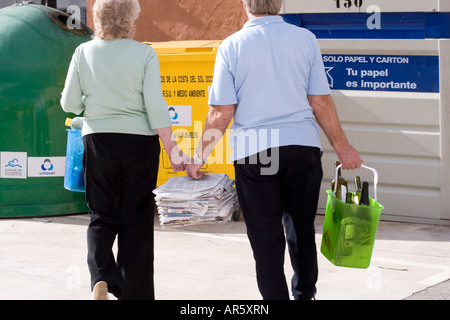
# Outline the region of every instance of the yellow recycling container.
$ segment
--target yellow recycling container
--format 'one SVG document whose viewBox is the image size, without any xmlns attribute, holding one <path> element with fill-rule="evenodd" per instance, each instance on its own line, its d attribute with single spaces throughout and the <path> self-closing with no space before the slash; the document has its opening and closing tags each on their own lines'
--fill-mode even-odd
<svg viewBox="0 0 450 320">
<path fill-rule="evenodd" d="M 192 156 L 197 146 L 203 130 L 204 124 L 209 107 L 208 102 L 208 95 L 212 80 L 216 55 L 221 41 L 172 41 L 170 42 L 143 42 L 154 47 L 160 61 L 162 89 L 164 97 L 169 106 L 169 111 L 175 136 L 180 147 L 188 156 Z M 234 168 L 230 161 L 231 149 L 229 145 L 229 130 L 218 143 L 208 159 L 203 169 L 215 173 L 226 173 L 234 180 Z M 185 175 L 184 171 L 176 173 L 172 170 L 167 152 L 162 147 L 157 185 L 163 185 L 170 177 Z"/>
</svg>

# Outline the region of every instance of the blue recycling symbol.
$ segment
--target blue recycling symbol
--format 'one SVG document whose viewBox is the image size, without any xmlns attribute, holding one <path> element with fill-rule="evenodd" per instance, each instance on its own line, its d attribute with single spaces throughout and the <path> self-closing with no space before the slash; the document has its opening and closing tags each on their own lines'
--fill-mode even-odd
<svg viewBox="0 0 450 320">
<path fill-rule="evenodd" d="M 44 171 L 49 171 L 53 170 L 54 166 L 53 165 L 49 159 L 45 159 L 43 164 L 41 165 L 41 169 Z"/>
</svg>

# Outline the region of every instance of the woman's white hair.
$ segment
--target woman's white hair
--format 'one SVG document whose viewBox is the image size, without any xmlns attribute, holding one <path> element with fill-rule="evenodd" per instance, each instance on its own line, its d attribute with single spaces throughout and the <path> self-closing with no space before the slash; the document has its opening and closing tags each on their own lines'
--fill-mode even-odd
<svg viewBox="0 0 450 320">
<path fill-rule="evenodd" d="M 93 9 L 95 33 L 95 39 L 112 40 L 126 38 L 133 38 L 135 31 L 135 22 L 137 19 L 141 10 L 138 0 L 96 0 Z"/>
<path fill-rule="evenodd" d="M 248 12 L 254 15 L 276 15 L 280 12 L 283 2 L 283 0 L 243 0 L 247 8 Z"/>
</svg>

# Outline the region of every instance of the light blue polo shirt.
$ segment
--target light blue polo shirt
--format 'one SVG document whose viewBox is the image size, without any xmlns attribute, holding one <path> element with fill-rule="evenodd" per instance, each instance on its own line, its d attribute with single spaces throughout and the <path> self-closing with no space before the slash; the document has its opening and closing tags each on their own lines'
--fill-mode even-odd
<svg viewBox="0 0 450 320">
<path fill-rule="evenodd" d="M 230 134 L 230 145 L 232 149 L 231 162 L 272 147 L 295 145 L 311 146 L 320 148 L 320 133 L 314 119 L 313 112 L 306 95 L 329 95 L 330 90 L 324 69 L 321 53 L 315 36 L 307 30 L 287 23 L 279 16 L 267 16 L 249 20 L 242 29 L 224 40 L 219 49 L 216 59 L 213 81 L 209 98 L 209 105 L 237 105 Z"/>
</svg>

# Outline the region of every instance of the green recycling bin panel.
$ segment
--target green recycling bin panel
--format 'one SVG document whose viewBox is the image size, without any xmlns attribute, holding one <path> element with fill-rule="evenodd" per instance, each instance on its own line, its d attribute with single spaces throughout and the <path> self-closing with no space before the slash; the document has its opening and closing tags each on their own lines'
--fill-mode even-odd
<svg viewBox="0 0 450 320">
<path fill-rule="evenodd" d="M 67 134 L 64 122 L 67 116 L 60 107 L 60 98 L 71 57 L 77 46 L 91 39 L 93 31 L 83 25 L 71 28 L 71 16 L 66 13 L 46 6 L 31 4 L 9 6 L 0 10 L 0 218 L 13 217 L 59 215 L 87 212 L 84 193 L 71 192 L 64 188 L 64 180 Z"/>
</svg>

